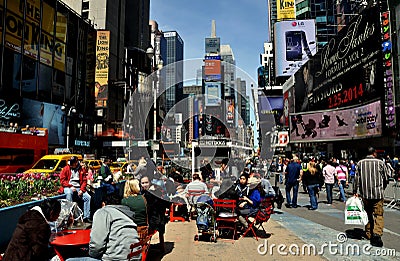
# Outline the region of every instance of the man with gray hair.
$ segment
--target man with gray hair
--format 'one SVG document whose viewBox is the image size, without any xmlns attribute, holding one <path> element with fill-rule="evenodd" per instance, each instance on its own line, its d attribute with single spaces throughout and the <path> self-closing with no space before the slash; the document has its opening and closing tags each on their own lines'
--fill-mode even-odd
<svg viewBox="0 0 400 261">
<path fill-rule="evenodd" d="M 368 147 L 368 154 L 365 159 L 363 159 L 358 162 L 355 176 L 355 184 L 352 192 L 357 196 L 358 189 L 363 200 L 365 211 L 367 212 L 369 221 L 365 228 L 365 237 L 370 240 L 371 246 L 382 247 L 383 243 L 381 237 L 383 233 L 384 225 L 383 207 L 384 201 L 384 190 L 387 186 L 388 178 L 387 169 L 383 160 L 378 159 L 376 151 L 373 147 Z"/>
</svg>

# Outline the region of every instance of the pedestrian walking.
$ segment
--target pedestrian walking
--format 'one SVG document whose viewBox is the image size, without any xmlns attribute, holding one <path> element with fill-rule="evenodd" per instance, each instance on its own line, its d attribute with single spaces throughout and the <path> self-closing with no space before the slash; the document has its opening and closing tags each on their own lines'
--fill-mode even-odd
<svg viewBox="0 0 400 261">
<path fill-rule="evenodd" d="M 308 192 L 310 199 L 310 205 L 309 210 L 316 210 L 318 207 L 318 203 L 317 194 L 319 191 L 319 187 L 322 177 L 321 171 L 316 167 L 316 163 L 312 161 L 311 160 L 308 164 L 307 171 L 303 172 L 302 179 L 303 185 L 304 183 L 307 187 Z"/>
<path fill-rule="evenodd" d="M 298 159 L 295 155 L 291 160 L 291 161 L 288 165 L 285 172 L 285 181 L 286 201 L 287 199 L 286 207 L 289 208 L 294 207 L 292 208 L 297 208 L 297 200 L 300 177 L 302 170 L 301 166 L 298 162 Z M 293 190 L 293 198 L 291 198 L 291 190 Z"/>
<path fill-rule="evenodd" d="M 348 169 L 345 165 L 345 161 L 340 159 L 339 164 L 335 169 L 337 174 L 336 178 L 337 176 L 338 187 L 339 185 L 340 196 L 339 200 L 345 202 L 346 202 L 345 189 L 348 185 Z"/>
<path fill-rule="evenodd" d="M 354 188 L 354 180 L 356 169 L 356 163 L 352 160 L 350 160 L 350 164 L 348 169 L 349 169 L 350 182 Z"/>
<path fill-rule="evenodd" d="M 365 237 L 370 240 L 371 246 L 382 247 L 383 243 L 381 237 L 383 233 L 384 225 L 383 207 L 384 201 L 384 189 L 386 188 L 388 181 L 388 175 L 386 166 L 384 161 L 377 158 L 377 151 L 372 147 L 368 147 L 368 156 L 364 159 L 360 160 L 357 165 L 357 169 L 355 179 L 355 184 L 353 192 L 356 196 L 358 191 L 363 200 L 365 211 L 367 212 L 369 221 L 365 228 Z"/>
<path fill-rule="evenodd" d="M 331 159 L 327 163 L 327 164 L 323 169 L 323 173 L 326 190 L 327 198 L 327 204 L 330 205 L 332 204 L 333 192 L 333 188 L 335 180 L 335 177 L 337 174 L 335 167 L 331 164 L 333 164 Z"/>
</svg>

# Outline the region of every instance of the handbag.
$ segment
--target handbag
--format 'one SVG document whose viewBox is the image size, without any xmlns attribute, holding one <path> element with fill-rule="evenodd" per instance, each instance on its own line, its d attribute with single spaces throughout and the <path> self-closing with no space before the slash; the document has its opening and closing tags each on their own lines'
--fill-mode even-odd
<svg viewBox="0 0 400 261">
<path fill-rule="evenodd" d="M 368 216 L 364 208 L 362 200 L 358 197 L 354 196 L 349 198 L 346 202 L 345 213 L 345 224 L 362 225 L 366 225 L 368 222 Z"/>
</svg>

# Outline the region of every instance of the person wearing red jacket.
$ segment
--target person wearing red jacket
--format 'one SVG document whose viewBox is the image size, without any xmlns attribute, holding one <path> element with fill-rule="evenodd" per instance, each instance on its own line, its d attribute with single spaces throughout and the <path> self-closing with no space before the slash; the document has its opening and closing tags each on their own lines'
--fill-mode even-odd
<svg viewBox="0 0 400 261">
<path fill-rule="evenodd" d="M 60 174 L 60 180 L 61 186 L 59 190 L 60 193 L 66 193 L 66 199 L 73 202 L 73 194 L 76 193 L 79 198 L 83 199 L 84 203 L 83 210 L 83 217 L 85 222 L 90 222 L 90 206 L 91 196 L 87 193 L 86 189 L 87 183 L 87 172 L 85 168 L 82 168 L 80 164 L 78 164 L 78 159 L 75 155 L 70 158 L 69 164 L 65 166 L 62 170 Z"/>
</svg>

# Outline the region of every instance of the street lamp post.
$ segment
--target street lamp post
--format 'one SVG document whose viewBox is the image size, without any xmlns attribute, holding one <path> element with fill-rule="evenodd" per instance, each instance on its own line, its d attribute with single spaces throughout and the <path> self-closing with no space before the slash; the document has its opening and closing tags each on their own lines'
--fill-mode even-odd
<svg viewBox="0 0 400 261">
<path fill-rule="evenodd" d="M 67 118 L 67 123 L 66 144 L 66 148 L 70 149 L 69 148 L 69 142 L 70 126 L 70 119 L 71 115 L 76 113 L 76 109 L 75 106 L 71 106 L 68 110 L 68 112 L 66 116 Z M 67 111 L 67 107 L 64 105 L 62 105 L 61 110 L 63 111 Z"/>
<path fill-rule="evenodd" d="M 153 102 L 153 145 L 152 143 L 153 157 L 154 163 L 158 162 L 157 161 L 157 151 L 155 150 L 156 132 L 157 112 L 156 100 L 157 98 L 157 91 L 155 87 L 154 89 L 154 81 L 152 81 Z M 152 47 L 148 47 L 150 48 L 147 48 L 146 53 L 148 57 L 151 61 L 151 73 L 155 72 L 154 71 L 154 50 Z"/>
<path fill-rule="evenodd" d="M 156 164 L 157 158 L 157 153 L 158 147 L 157 149 L 158 144 L 156 144 L 157 138 L 157 95 L 159 87 L 160 75 L 160 70 L 161 70 L 163 66 L 163 62 L 161 58 L 160 52 L 160 48 L 159 44 L 155 43 L 155 50 L 151 47 L 147 48 L 146 53 L 148 57 L 151 61 L 151 71 L 152 73 L 156 71 L 157 71 L 156 77 L 155 78 L 157 82 L 157 86 L 154 86 L 154 77 L 152 77 L 153 99 L 153 143 L 152 147 L 153 153 L 153 159 Z"/>
</svg>

